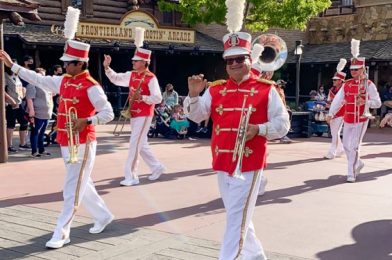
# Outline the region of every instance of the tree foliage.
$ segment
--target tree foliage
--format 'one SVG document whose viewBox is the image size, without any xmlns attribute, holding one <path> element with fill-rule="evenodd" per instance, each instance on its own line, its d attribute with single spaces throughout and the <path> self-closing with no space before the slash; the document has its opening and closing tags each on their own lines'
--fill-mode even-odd
<svg viewBox="0 0 392 260">
<path fill-rule="evenodd" d="M 244 20 L 244 24 L 246 28 L 252 31 L 265 31 L 271 28 L 298 29 L 305 30 L 308 20 L 313 16 L 315 16 L 322 12 L 331 5 L 331 0 L 247 0 Z M 183 14 L 182 21 L 190 25 L 194 25 L 198 23 L 202 23 L 209 24 L 215 22 L 224 25 L 226 12 L 225 0 L 180 0 L 178 1 L 158 0 L 159 8 L 163 11 L 177 11 Z"/>
</svg>

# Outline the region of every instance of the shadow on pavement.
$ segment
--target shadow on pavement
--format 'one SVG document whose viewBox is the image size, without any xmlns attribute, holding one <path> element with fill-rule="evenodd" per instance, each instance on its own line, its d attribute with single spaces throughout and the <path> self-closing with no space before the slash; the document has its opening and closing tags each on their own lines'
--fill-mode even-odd
<svg viewBox="0 0 392 260">
<path fill-rule="evenodd" d="M 62 192 L 57 192 L 55 193 L 43 194 L 30 196 L 26 196 L 15 198 L 5 199 L 0 202 L 0 207 L 7 207 L 15 205 L 47 203 L 51 202 L 62 201 L 63 197 Z M 163 174 L 158 181 L 151 181 L 147 179 L 148 175 L 141 175 L 140 182 L 139 186 L 153 184 L 159 182 L 174 181 L 180 178 L 196 175 L 203 177 L 215 174 L 215 172 L 211 169 L 198 169 L 198 170 L 178 172 L 174 173 L 167 174 Z M 114 178 L 101 180 L 94 182 L 96 188 L 99 194 L 102 195 L 110 193 L 109 189 L 120 188 L 131 188 L 129 187 L 124 187 L 119 184 L 123 177 Z"/>
<path fill-rule="evenodd" d="M 299 160 L 289 161 L 285 161 L 277 163 L 267 163 L 267 167 L 265 169 L 266 171 L 280 169 L 284 169 L 288 167 L 288 166 L 304 164 L 308 163 L 312 163 L 321 161 L 325 161 L 326 159 L 318 157 L 314 158 L 311 158 Z"/>
<path fill-rule="evenodd" d="M 281 203 L 289 203 L 292 201 L 286 197 L 295 196 L 306 192 L 338 185 L 354 185 L 356 184 L 346 183 L 346 176 L 340 175 L 333 175 L 325 179 L 320 179 L 310 180 L 304 181 L 304 184 L 302 185 L 270 191 L 266 191 L 265 195 L 258 198 L 256 205 L 257 206 L 268 204 Z M 392 168 L 387 170 L 382 170 L 360 174 L 358 177 L 357 182 L 363 182 L 375 180 L 380 177 L 392 174 Z"/>
<path fill-rule="evenodd" d="M 352 236 L 355 240 L 355 244 L 344 245 L 327 251 L 319 252 L 317 255 L 318 259 L 323 260 L 339 260 L 343 259 L 348 260 L 368 260 L 372 259 L 377 260 L 388 260 L 392 259 L 392 220 L 387 219 L 385 220 L 380 220 L 363 223 L 355 227 L 352 231 Z"/>
</svg>

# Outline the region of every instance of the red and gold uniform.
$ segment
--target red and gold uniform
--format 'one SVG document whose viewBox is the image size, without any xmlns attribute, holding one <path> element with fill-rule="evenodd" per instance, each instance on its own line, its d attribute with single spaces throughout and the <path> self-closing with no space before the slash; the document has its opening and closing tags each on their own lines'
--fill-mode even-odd
<svg viewBox="0 0 392 260">
<path fill-rule="evenodd" d="M 139 181 L 137 170 L 139 161 L 139 154 L 149 167 L 152 173 L 149 180 L 155 180 L 154 175 L 158 176 L 166 169 L 157 159 L 153 154 L 149 146 L 148 141 L 147 134 L 150 128 L 154 113 L 154 106 L 162 101 L 162 97 L 158 81 L 155 75 L 147 69 L 141 72 L 134 71 L 130 71 L 123 73 L 116 73 L 109 67 L 105 72 L 110 81 L 116 85 L 129 88 L 131 122 L 131 127 L 132 133 L 130 137 L 129 147 L 127 159 L 125 164 L 124 173 L 125 179 L 119 183 L 125 186 L 137 185 Z M 135 93 L 135 91 L 139 91 L 141 95 L 141 100 L 131 100 Z"/>
<path fill-rule="evenodd" d="M 13 65 L 12 70 L 19 73 L 20 77 L 30 83 L 47 91 L 60 94 L 60 100 L 58 112 L 58 125 L 57 140 L 61 147 L 61 153 L 65 163 L 66 173 L 63 190 L 64 204 L 51 240 L 46 245 L 47 247 L 58 248 L 69 242 L 70 229 L 75 212 L 75 205 L 82 204 L 92 216 L 95 222 L 100 224 L 103 223 L 108 224 L 113 218 L 113 216 L 102 199 L 97 192 L 90 176 L 93 168 L 96 152 L 97 145 L 94 125 L 100 124 L 104 124 L 112 120 L 114 116 L 112 108 L 106 97 L 101 86 L 92 78 L 87 70 L 77 75 L 73 76 L 66 74 L 62 76 L 43 76 L 33 71 L 24 69 L 18 65 Z M 74 108 L 78 119 L 89 119 L 91 123 L 84 128 L 81 132 L 77 133 L 79 137 L 79 144 L 77 147 L 77 163 L 70 163 L 70 155 L 68 139 L 68 134 L 66 130 L 66 120 L 70 108 Z M 79 177 L 81 175 L 80 186 L 77 185 Z M 94 233 L 94 227 L 89 232 Z"/>
<path fill-rule="evenodd" d="M 363 116 L 366 101 L 369 108 L 379 108 L 381 105 L 381 101 L 376 87 L 372 81 L 368 80 L 367 90 L 363 80 L 351 79 L 346 81 L 343 86 L 334 98 L 330 108 L 329 115 L 333 117 L 337 115 L 343 105 L 345 108 L 345 112 L 343 118 L 344 122 L 343 135 L 343 145 L 348 161 L 348 171 L 347 175 L 348 181 L 352 182 L 356 180 L 357 175 L 364 166 L 364 164 L 360 158 L 360 147 L 364 135 L 367 129 L 369 119 Z"/>
<path fill-rule="evenodd" d="M 268 101 L 268 96 L 271 86 L 260 82 L 252 78 L 243 82 L 242 88 L 238 88 L 237 84 L 231 80 L 225 81 L 210 88 L 211 99 L 211 117 L 214 123 L 212 135 L 211 147 L 213 158 L 213 169 L 219 171 L 227 172 L 232 175 L 237 162 L 232 160 L 236 137 L 241 114 L 241 110 L 243 103 L 244 97 L 247 96 L 247 100 L 245 105 L 246 111 L 251 103 L 252 107 L 252 114 L 249 121 L 250 124 L 261 124 L 268 121 L 267 113 Z M 262 136 L 257 136 L 246 143 L 244 160 L 243 158 L 241 171 L 245 172 L 252 171 L 263 168 L 265 162 L 266 150 L 266 138 Z"/>
<path fill-rule="evenodd" d="M 275 88 L 270 84 L 265 83 L 264 80 L 259 80 L 249 74 L 238 84 L 231 79 L 217 81 L 211 84 L 202 97 L 185 98 L 184 107 L 189 113 L 189 118 L 197 123 L 203 121 L 211 115 L 213 122 L 211 149 L 213 161 L 212 166 L 217 172 L 220 191 L 227 213 L 227 224 L 219 259 L 235 259 L 240 253 L 245 257 L 259 257 L 257 259 L 263 259 L 264 251 L 260 242 L 256 237 L 254 227 L 251 220 L 259 188 L 263 175 L 263 169 L 265 165 L 267 143 L 267 139 L 275 139 L 280 138 L 286 134 L 290 126 L 288 114 Z M 233 177 L 233 173 L 237 165 L 238 157 L 233 161 L 233 155 L 243 102 L 247 95 L 245 107 L 247 111 L 252 104 L 252 113 L 249 120 L 250 124 L 258 125 L 260 134 L 245 143 L 244 155 L 241 167 L 241 172 L 243 179 Z"/>
</svg>

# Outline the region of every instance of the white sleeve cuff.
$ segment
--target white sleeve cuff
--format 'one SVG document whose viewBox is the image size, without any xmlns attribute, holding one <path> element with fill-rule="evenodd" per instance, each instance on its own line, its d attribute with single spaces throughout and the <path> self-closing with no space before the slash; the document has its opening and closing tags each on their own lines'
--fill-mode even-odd
<svg viewBox="0 0 392 260">
<path fill-rule="evenodd" d="M 258 135 L 265 136 L 267 135 L 267 126 L 264 124 L 259 124 L 258 127 L 259 127 L 259 131 Z"/>
</svg>

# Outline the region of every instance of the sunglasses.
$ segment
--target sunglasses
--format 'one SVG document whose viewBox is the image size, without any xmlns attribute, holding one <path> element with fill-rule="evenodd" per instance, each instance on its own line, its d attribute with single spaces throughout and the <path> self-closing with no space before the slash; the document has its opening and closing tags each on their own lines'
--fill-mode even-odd
<svg viewBox="0 0 392 260">
<path fill-rule="evenodd" d="M 79 61 L 63 61 L 64 65 L 64 67 L 69 66 L 67 65 L 72 64 L 76 66 Z"/>
<path fill-rule="evenodd" d="M 226 64 L 228 65 L 232 65 L 234 62 L 234 60 L 237 64 L 241 64 L 245 62 L 245 60 L 249 57 L 245 56 L 238 56 L 240 57 L 232 58 L 225 59 Z"/>
<path fill-rule="evenodd" d="M 360 69 L 349 69 L 352 71 L 358 71 Z"/>
</svg>

